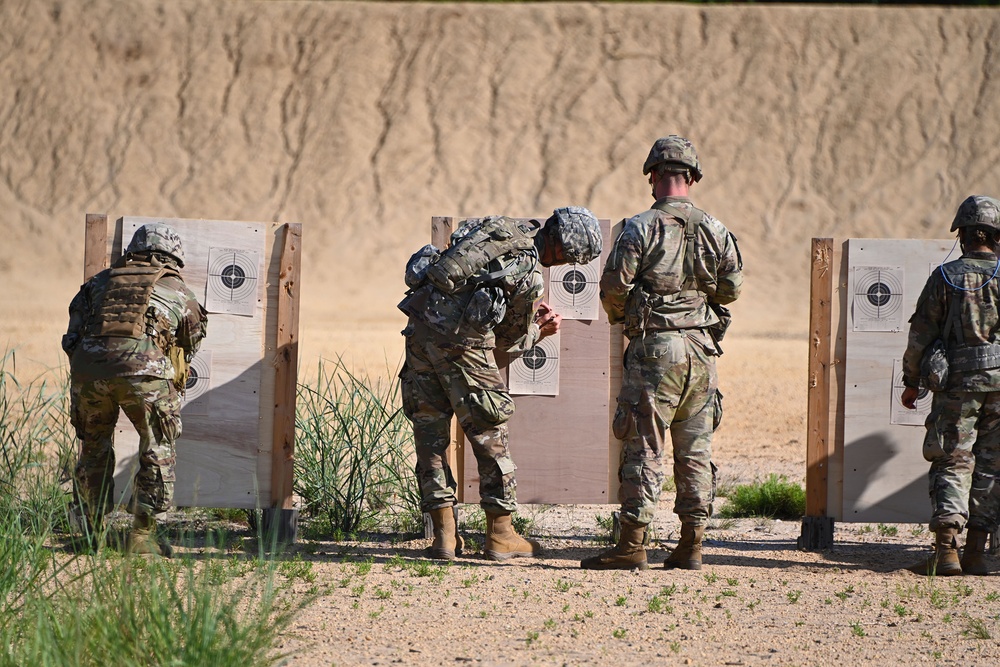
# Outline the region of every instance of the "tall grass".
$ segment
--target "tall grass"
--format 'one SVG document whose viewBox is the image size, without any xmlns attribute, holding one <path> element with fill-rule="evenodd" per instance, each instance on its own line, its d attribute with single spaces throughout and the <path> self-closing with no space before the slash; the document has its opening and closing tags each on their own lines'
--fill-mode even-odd
<svg viewBox="0 0 1000 667">
<path fill-rule="evenodd" d="M 67 497 L 60 487 L 60 471 L 66 470 L 76 445 L 67 426 L 67 393 L 65 378 L 58 382 L 41 378 L 22 384 L 13 373 L 14 355 L 8 352 L 0 360 L 0 665 L 101 665 L 171 665 L 253 667 L 274 664 L 279 635 L 287 628 L 295 612 L 310 601 L 310 597 L 285 597 L 275 584 L 277 568 L 274 560 L 263 560 L 263 548 L 247 570 L 221 584 L 210 553 L 207 562 L 186 558 L 169 561 L 128 557 L 104 547 L 90 557 L 63 550 L 57 528 L 66 525 Z"/>
<path fill-rule="evenodd" d="M 335 536 L 349 535 L 376 527 L 387 520 L 406 525 L 416 523 L 413 517 L 418 514 L 419 496 L 413 472 L 412 435 L 409 424 L 402 412 L 398 383 L 392 373 L 387 379 L 352 373 L 341 361 L 331 362 L 319 360 L 315 382 L 298 386 L 295 490 L 302 499 L 305 514 L 316 519 L 312 532 L 326 531 Z"/>
<path fill-rule="evenodd" d="M 788 481 L 786 477 L 772 473 L 766 480 L 744 485 L 738 485 L 729 492 L 726 504 L 718 514 L 724 518 L 759 517 L 788 520 L 801 518 L 805 512 L 805 492 L 799 484 Z"/>
</svg>

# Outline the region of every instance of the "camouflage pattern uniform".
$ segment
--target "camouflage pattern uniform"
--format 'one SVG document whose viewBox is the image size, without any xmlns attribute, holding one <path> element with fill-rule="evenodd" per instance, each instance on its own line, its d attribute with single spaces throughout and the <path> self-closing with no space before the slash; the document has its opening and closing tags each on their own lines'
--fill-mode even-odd
<svg viewBox="0 0 1000 667">
<path fill-rule="evenodd" d="M 422 512 L 455 505 L 457 486 L 445 454 L 450 441 L 451 416 L 456 415 L 477 457 L 482 508 L 503 513 L 516 511 L 515 467 L 509 452 L 507 423 L 515 408 L 491 352 L 497 346 L 516 356 L 530 349 L 539 340 L 539 328 L 533 318 L 545 288 L 538 258 L 541 243 L 540 224 L 532 220 L 526 232 L 535 236 L 535 247 L 509 254 L 503 261 L 506 273 L 497 283 L 506 304 L 506 313 L 498 324 L 484 332 L 478 322 L 488 318 L 466 315 L 478 302 L 470 288 L 451 295 L 428 283 L 401 302 L 400 308 L 410 316 L 403 334 L 406 338 L 406 358 L 400 377 L 404 413 L 413 423 Z M 453 245 L 479 221 L 474 221 L 454 234 Z"/>
<path fill-rule="evenodd" d="M 624 375 L 613 425 L 615 436 L 624 442 L 619 475 L 622 522 L 645 527 L 652 521 L 664 481 L 663 457 L 668 429 L 672 443 L 677 494 L 674 509 L 684 523 L 698 527 L 707 523 L 714 498 L 711 441 L 721 415 L 721 396 L 717 391 L 716 357 L 719 348 L 707 329 L 720 321 L 710 304 L 727 304 L 738 298 L 742 282 L 742 268 L 735 238 L 720 221 L 706 214 L 697 238 L 698 255 L 693 263 L 697 285 L 685 280 L 684 260 L 686 219 L 660 209 L 669 206 L 686 218 L 696 210 L 688 197 L 664 197 L 656 202 L 653 209 L 626 221 L 609 257 L 601 279 L 601 300 L 612 324 L 623 323 L 629 342 L 623 361 Z"/>
<path fill-rule="evenodd" d="M 75 476 L 75 497 L 87 517 L 97 521 L 109 510 L 114 499 L 114 433 L 120 407 L 139 433 L 139 461 L 130 508 L 133 513 L 149 515 L 167 510 L 172 503 L 175 474 L 175 443 L 181 432 L 180 396 L 175 385 L 175 369 L 170 357 L 170 348 L 181 348 L 185 362 L 190 362 L 206 333 L 207 313 L 176 271 L 184 259 L 157 252 L 128 253 L 114 267 L 98 273 L 82 286 L 69 306 L 69 326 L 62 343 L 71 363 L 71 421 L 82 444 Z M 135 278 L 149 282 L 156 278 L 146 294 Z"/>
<path fill-rule="evenodd" d="M 496 346 L 516 358 L 533 347 L 541 337 L 534 317 L 545 288 L 539 259 L 544 255 L 547 234 L 558 234 L 565 261 L 586 263 L 601 253 L 600 227 L 590 211 L 577 207 L 558 208 L 543 229 L 540 221 L 519 222 L 500 217 L 469 220 L 451 236 L 451 247 L 463 246 L 463 253 L 447 252 L 439 257 L 432 245 L 416 253 L 407 267 L 408 294 L 398 307 L 410 317 L 403 334 L 406 338 L 406 359 L 400 375 L 403 411 L 413 424 L 422 512 L 455 506 L 457 485 L 446 459 L 452 415 L 456 416 L 472 447 L 480 477 L 480 504 L 487 513 L 507 514 L 517 510 L 515 467 L 510 455 L 507 423 L 515 409 L 491 352 Z M 484 250 L 494 241 L 482 240 L 487 232 L 506 251 L 484 264 Z M 468 267 L 470 275 L 453 284 L 441 267 Z"/>
<path fill-rule="evenodd" d="M 932 506 L 931 531 L 951 527 L 960 530 L 966 527 L 992 532 L 997 530 L 1000 513 L 1000 484 L 996 481 L 1000 470 L 1000 359 L 995 367 L 962 371 L 952 364 L 945 391 L 934 391 L 931 411 L 927 418 L 923 454 L 930 463 L 929 490 Z M 947 344 L 952 353 L 959 347 L 980 347 L 998 343 L 997 334 L 1000 327 L 1000 279 L 992 278 L 997 268 L 997 256 L 988 252 L 969 252 L 930 274 L 910 321 L 908 344 L 903 357 L 904 383 L 907 387 L 920 387 L 921 361 L 928 346 L 942 338 L 950 312 L 957 307 Z M 948 282 L 964 289 L 951 287 Z"/>
</svg>

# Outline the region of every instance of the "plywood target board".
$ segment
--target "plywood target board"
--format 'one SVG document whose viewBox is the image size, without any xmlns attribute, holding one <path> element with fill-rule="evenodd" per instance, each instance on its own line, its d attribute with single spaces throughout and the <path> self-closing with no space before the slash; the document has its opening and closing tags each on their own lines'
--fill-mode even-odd
<svg viewBox="0 0 1000 667">
<path fill-rule="evenodd" d="M 517 500 L 522 503 L 615 503 L 614 489 L 610 487 L 609 461 L 617 460 L 620 444 L 611 436 L 609 405 L 618 391 L 611 383 L 612 372 L 621 355 L 612 355 L 612 345 L 622 346 L 620 331 L 614 336 L 599 301 L 597 283 L 612 244 L 605 241 L 603 255 L 584 267 L 570 265 L 545 269 L 546 289 L 544 299 L 564 317 L 559 334 L 542 340 L 532 351 L 512 363 L 501 352 L 496 355 L 514 397 L 516 411 L 509 423 L 511 455 L 517 467 Z M 479 501 L 479 476 L 477 463 L 467 443 L 464 448 L 464 468 L 460 477 L 462 502 L 474 503 Z M 591 319 L 569 319 L 565 314 L 585 304 L 586 299 L 596 299 L 597 308 L 581 313 L 592 315 Z M 610 221 L 600 220 L 605 240 L 611 238 Z"/>
<path fill-rule="evenodd" d="M 118 257 L 138 227 L 151 222 L 164 222 L 177 231 L 183 243 L 186 265 L 179 270 L 185 282 L 209 313 L 206 337 L 191 365 L 182 402 L 182 433 L 177 444 L 175 505 L 266 509 L 272 505 L 273 446 L 276 404 L 288 402 L 287 396 L 276 402 L 275 367 L 279 265 L 288 226 L 278 223 L 124 217 L 111 224 L 108 234 L 111 262 Z M 131 481 L 137 469 L 138 435 L 128 419 L 121 415 L 116 432 L 116 492 L 120 503 L 131 497 Z M 289 408 L 294 411 L 294 393 Z"/>
<path fill-rule="evenodd" d="M 902 390 L 901 358 L 907 346 L 908 321 L 930 272 L 949 256 L 955 242 L 944 240 L 850 239 L 845 244 L 840 275 L 842 331 L 846 341 L 843 384 L 842 441 L 837 444 L 838 468 L 842 474 L 842 486 L 829 494 L 831 518 L 852 522 L 927 522 L 931 512 L 927 483 L 928 464 L 923 458 L 924 421 L 930 409 L 931 393 L 923 391 L 918 398 L 916 411 L 907 410 L 898 403 Z"/>
</svg>

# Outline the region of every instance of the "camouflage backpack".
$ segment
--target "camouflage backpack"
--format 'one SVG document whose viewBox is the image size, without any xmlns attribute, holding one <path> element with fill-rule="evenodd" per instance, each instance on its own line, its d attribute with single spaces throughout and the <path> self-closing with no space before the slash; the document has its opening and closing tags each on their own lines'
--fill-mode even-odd
<svg viewBox="0 0 1000 667">
<path fill-rule="evenodd" d="M 404 280 L 410 290 L 398 307 L 407 314 L 427 319 L 430 313 L 435 323 L 455 334 L 464 326 L 484 336 L 505 318 L 508 301 L 499 281 L 513 270 L 513 264 L 506 265 L 498 261 L 505 255 L 517 250 L 533 252 L 535 235 L 541 227 L 538 222 L 518 222 L 503 216 L 468 220 L 452 234 L 450 246 L 444 252 L 428 244 L 412 255 L 407 264 Z"/>
<path fill-rule="evenodd" d="M 451 243 L 426 270 L 425 279 L 442 291 L 451 294 L 461 291 L 470 281 L 477 284 L 494 282 L 505 275 L 501 267 L 492 273 L 484 271 L 491 262 L 513 251 L 533 249 L 534 238 L 540 227 L 539 223 L 532 221 L 523 223 L 504 217 L 488 217 L 468 221 L 452 234 Z"/>
</svg>

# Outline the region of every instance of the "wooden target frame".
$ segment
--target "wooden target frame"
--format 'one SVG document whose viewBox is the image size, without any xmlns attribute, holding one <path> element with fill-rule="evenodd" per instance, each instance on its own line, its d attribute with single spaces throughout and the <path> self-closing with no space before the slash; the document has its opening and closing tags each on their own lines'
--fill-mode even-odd
<svg viewBox="0 0 1000 667">
<path fill-rule="evenodd" d="M 246 257 L 258 261 L 262 271 L 252 277 L 260 283 L 255 292 L 256 306 L 251 315 L 209 312 L 208 333 L 200 352 L 209 352 L 220 381 L 207 390 L 207 410 L 182 410 L 183 430 L 177 444 L 177 480 L 174 497 L 176 506 L 263 509 L 266 523 L 280 512 L 279 539 L 294 539 L 297 511 L 293 507 L 295 405 L 297 380 L 301 242 L 301 224 L 124 217 L 109 223 L 107 214 L 87 214 L 86 221 L 84 280 L 110 266 L 123 252 L 123 229 L 150 222 L 164 222 L 180 232 L 189 260 L 181 272 L 204 306 L 205 302 L 206 282 L 210 274 L 204 262 L 191 262 L 192 254 L 204 260 L 205 248 L 242 248 L 252 241 Z M 116 483 L 117 501 L 127 500 L 135 462 L 132 442 L 137 442 L 137 436 L 120 422 L 116 435 L 116 450 L 119 460 Z"/>
<path fill-rule="evenodd" d="M 929 274 L 947 258 L 959 258 L 954 239 L 923 240 L 905 239 L 849 239 L 813 238 L 811 248 L 810 323 L 806 457 L 806 512 L 798 545 L 806 550 L 832 547 L 834 522 L 927 523 L 931 516 L 927 477 L 929 465 L 922 457 L 923 420 L 898 407 L 900 361 L 907 345 L 908 321 Z M 918 406 L 929 407 L 929 396 L 918 399 Z"/>
<path fill-rule="evenodd" d="M 598 308 L 598 317 L 593 320 L 563 320 L 560 330 L 559 395 L 514 395 L 515 412 L 509 423 L 511 455 L 517 467 L 517 497 L 520 504 L 604 504 L 616 502 L 619 483 L 617 475 L 621 453 L 621 443 L 610 431 L 622 378 L 621 364 L 624 346 L 622 325 L 610 325 L 602 308 Z M 457 421 L 452 419 L 452 442 L 448 450 L 449 465 L 455 473 L 460 503 L 479 503 L 479 477 L 476 460 Z M 440 248 L 448 247 L 451 233 L 464 218 L 433 217 L 431 227 L 431 243 Z M 600 223 L 605 240 L 600 269 L 610 252 L 612 228 L 609 220 L 601 218 Z M 495 354 L 503 375 L 507 375 L 508 358 L 501 351 Z M 549 270 L 544 268 L 546 286 L 549 281 Z"/>
</svg>

